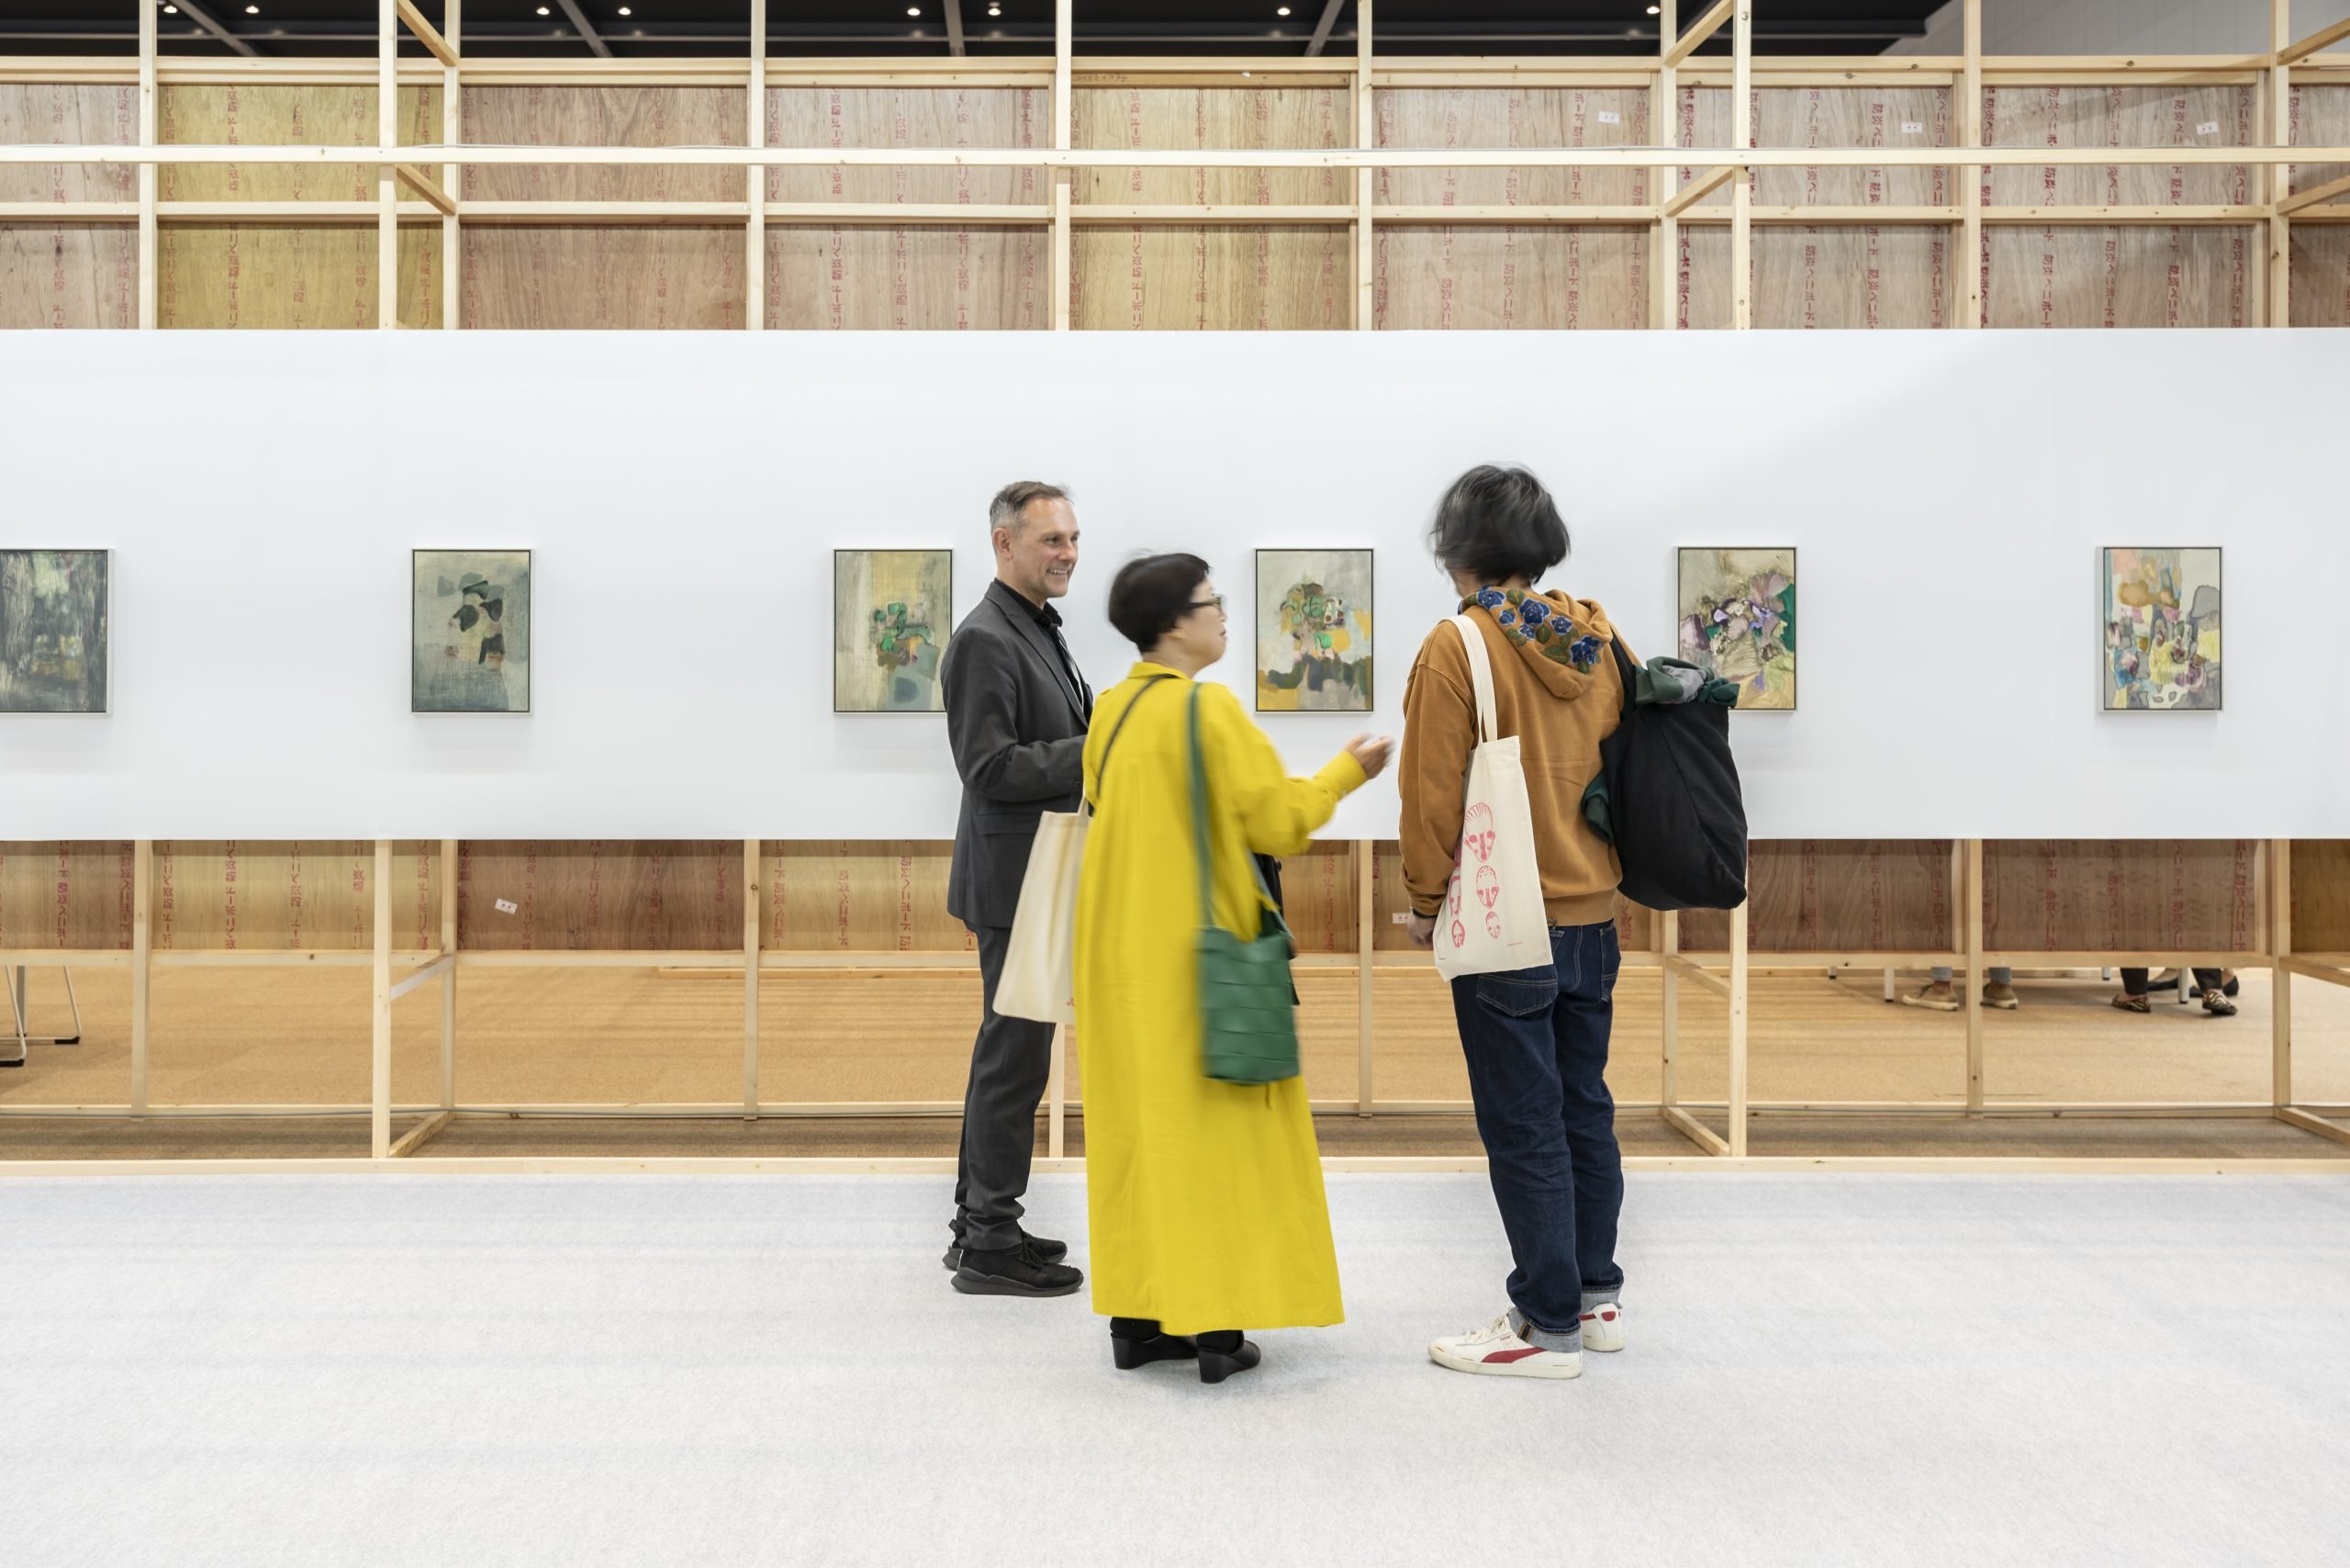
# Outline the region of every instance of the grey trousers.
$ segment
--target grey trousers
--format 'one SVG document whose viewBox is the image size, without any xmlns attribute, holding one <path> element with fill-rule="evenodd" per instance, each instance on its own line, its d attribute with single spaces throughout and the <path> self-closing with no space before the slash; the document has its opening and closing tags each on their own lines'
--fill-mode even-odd
<svg viewBox="0 0 2350 1568">
<path fill-rule="evenodd" d="M 999 1015 L 992 1008 L 1011 935 L 1009 928 L 975 927 L 983 987 L 983 1019 L 975 1041 L 964 1109 L 953 1227 L 958 1245 L 989 1251 L 1019 1246 L 1024 1196 L 1030 1178 L 1035 1141 L 1035 1116 L 1049 1082 L 1052 1024 Z"/>
</svg>

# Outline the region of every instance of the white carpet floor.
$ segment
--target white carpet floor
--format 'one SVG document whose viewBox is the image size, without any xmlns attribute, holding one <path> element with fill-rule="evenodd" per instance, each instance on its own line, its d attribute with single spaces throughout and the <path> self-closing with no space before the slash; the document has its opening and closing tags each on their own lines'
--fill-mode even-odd
<svg viewBox="0 0 2350 1568">
<path fill-rule="evenodd" d="M 1330 1181 L 1350 1320 L 1338 1329 L 1264 1335 L 1265 1366 L 1215 1389 L 1177 1364 L 1117 1374 L 1085 1296 L 1035 1303 L 957 1296 L 939 1265 L 946 1183 L 918 1178 L 166 1177 L 0 1182 L 0 1564 L 205 1564 L 1265 1563 L 1394 1564 L 2302 1564 L 2339 1560 L 2350 1506 L 2350 1180 L 2331 1178 L 1665 1175 L 1632 1180 L 1623 1249 L 1630 1348 L 1566 1383 L 1463 1377 L 1427 1363 L 1424 1342 L 1498 1311 L 1507 1255 L 1482 1177 L 1365 1174 Z M 1078 1179 L 1040 1181 L 1030 1226 L 1084 1245 Z"/>
</svg>

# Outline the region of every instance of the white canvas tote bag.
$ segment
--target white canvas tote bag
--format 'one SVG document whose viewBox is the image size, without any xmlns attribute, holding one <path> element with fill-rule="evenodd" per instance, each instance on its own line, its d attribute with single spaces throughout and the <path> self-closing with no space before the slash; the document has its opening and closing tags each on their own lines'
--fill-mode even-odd
<svg viewBox="0 0 2350 1568">
<path fill-rule="evenodd" d="M 1517 736 L 1498 737 L 1490 656 L 1474 618 L 1463 612 L 1452 619 L 1467 650 L 1477 709 L 1478 740 L 1465 775 L 1462 830 L 1445 903 L 1438 913 L 1433 949 L 1437 969 L 1445 979 L 1542 967 L 1551 963 L 1547 918 L 1536 854 L 1536 840 Z"/>
<path fill-rule="evenodd" d="M 1074 939 L 1079 881 L 1091 812 L 1081 807 L 1077 812 L 1043 812 L 1028 861 L 993 1007 L 999 1014 L 1049 1023 L 1074 1024 Z"/>
</svg>

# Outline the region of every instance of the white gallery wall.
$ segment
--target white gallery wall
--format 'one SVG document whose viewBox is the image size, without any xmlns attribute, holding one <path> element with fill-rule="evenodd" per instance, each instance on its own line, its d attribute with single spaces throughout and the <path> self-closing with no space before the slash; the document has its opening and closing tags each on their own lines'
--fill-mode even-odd
<svg viewBox="0 0 2350 1568">
<path fill-rule="evenodd" d="M 1035 476 L 1071 486 L 1084 535 L 1069 640 L 1098 688 L 1133 661 L 1102 614 L 1115 565 L 1142 549 L 1197 550 L 1234 606 L 1234 654 L 1211 674 L 1248 696 L 1252 550 L 1260 545 L 1375 546 L 1378 713 L 1263 717 L 1294 767 L 1309 771 L 1358 727 L 1396 732 L 1412 652 L 1453 604 L 1423 543 L 1431 504 L 1455 474 L 1478 461 L 1525 462 L 1558 492 L 1576 548 L 1549 582 L 1602 600 L 1639 655 L 1670 652 L 1676 545 L 1792 544 L 1800 550 L 1799 711 L 1732 719 L 1758 837 L 2350 835 L 2350 705 L 2341 675 L 2350 523 L 2335 478 L 2350 430 L 2350 339 L 2322 332 L 1751 334 L 9 334 L 0 337 L 0 545 L 114 550 L 112 713 L 0 718 L 0 837 L 946 837 L 957 798 L 940 716 L 831 712 L 832 553 L 836 546 L 954 546 L 957 614 L 975 604 L 991 571 L 983 507 L 1000 483 Z M 2099 711 L 2098 549 L 2112 543 L 2225 547 L 2224 711 L 2212 714 Z M 418 545 L 533 549 L 532 713 L 418 716 L 408 711 L 409 550 Z M 1397 809 L 1391 778 L 1346 802 L 1332 835 L 1391 835 Z"/>
</svg>

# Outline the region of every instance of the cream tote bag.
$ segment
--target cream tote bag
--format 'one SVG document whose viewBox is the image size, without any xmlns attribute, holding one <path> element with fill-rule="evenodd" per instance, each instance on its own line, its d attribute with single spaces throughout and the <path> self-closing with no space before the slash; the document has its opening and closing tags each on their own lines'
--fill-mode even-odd
<svg viewBox="0 0 2350 1568">
<path fill-rule="evenodd" d="M 1489 650 L 1473 618 L 1463 612 L 1451 620 L 1465 643 L 1476 701 L 1479 738 L 1465 776 L 1462 830 L 1445 903 L 1438 914 L 1434 944 L 1435 967 L 1445 979 L 1549 966 L 1551 958 L 1530 807 L 1516 736 L 1498 737 Z"/>
<path fill-rule="evenodd" d="M 1091 813 L 1081 806 L 1080 812 L 1043 812 L 1028 861 L 994 1002 L 994 1011 L 1002 1015 L 1058 1024 L 1074 1024 L 1074 939 L 1080 874 Z"/>
</svg>

